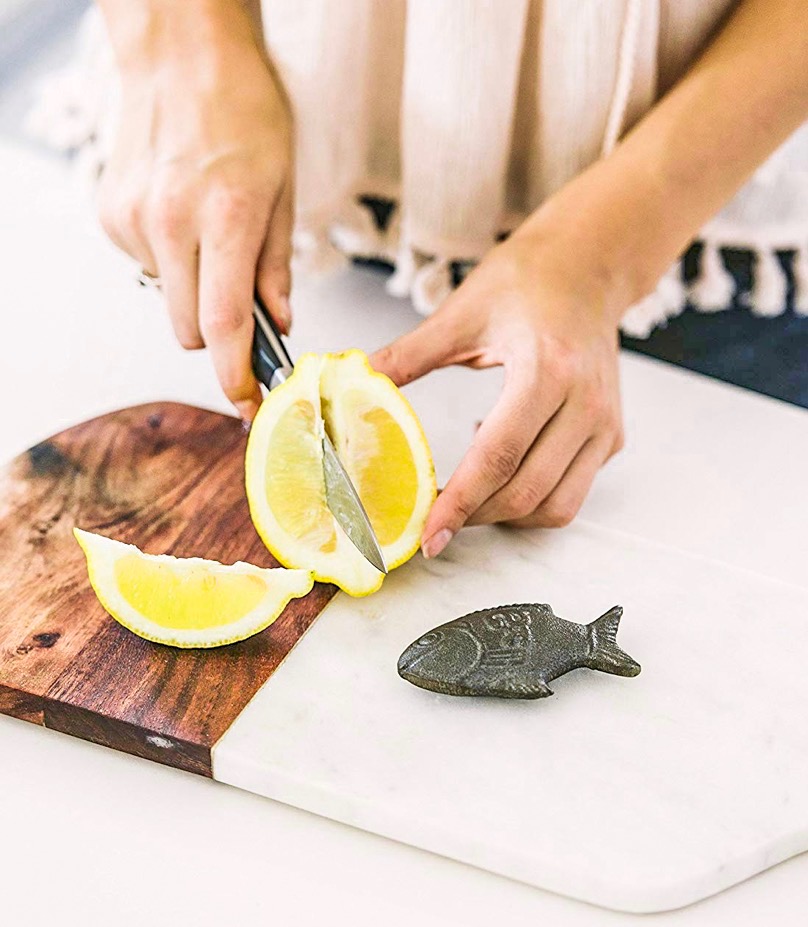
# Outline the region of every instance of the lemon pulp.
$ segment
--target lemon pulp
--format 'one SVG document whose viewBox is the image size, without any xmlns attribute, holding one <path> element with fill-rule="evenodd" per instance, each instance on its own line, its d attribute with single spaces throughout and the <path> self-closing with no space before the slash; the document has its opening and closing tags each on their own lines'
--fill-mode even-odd
<svg viewBox="0 0 808 927">
<path fill-rule="evenodd" d="M 336 445 L 344 450 L 342 458 L 362 500 L 381 547 L 389 546 L 399 539 L 409 523 L 418 494 L 418 473 L 405 435 L 401 427 L 387 410 L 378 406 L 370 406 L 366 397 L 357 391 L 351 391 L 344 397 L 347 425 L 345 434 L 337 434 Z"/>
<path fill-rule="evenodd" d="M 271 437 L 271 446 L 286 448 L 286 453 L 274 455 L 268 460 L 265 476 L 265 488 L 267 501 L 280 527 L 290 535 L 325 552 L 334 550 L 336 538 L 334 525 L 326 506 L 320 441 L 316 434 L 316 413 L 311 401 L 297 400 L 278 419 Z"/>
<path fill-rule="evenodd" d="M 436 493 L 434 468 L 426 439 L 413 410 L 391 380 L 372 370 L 364 354 L 357 350 L 334 355 L 304 355 L 298 362 L 293 375 L 265 399 L 251 429 L 246 458 L 246 486 L 252 519 L 261 537 L 278 560 L 287 566 L 311 569 L 316 579 L 333 582 L 352 595 L 366 595 L 379 588 L 384 577 L 358 552 L 328 508 L 323 475 L 322 436 L 327 433 L 352 480 L 375 531 L 389 570 L 407 561 L 419 547 L 421 531 Z"/>
<path fill-rule="evenodd" d="M 125 600 L 141 614 L 168 629 L 205 629 L 241 619 L 256 608 L 267 593 L 267 582 L 257 575 L 217 574 L 200 567 L 193 567 L 182 575 L 177 575 L 169 564 L 150 561 L 134 553 L 121 558 L 115 565 L 114 574 L 118 589 Z"/>
<path fill-rule="evenodd" d="M 166 555 L 149 555 L 132 545 L 75 528 L 74 534 L 86 556 L 90 582 L 101 604 L 116 621 L 143 638 L 176 647 L 213 647 L 245 639 L 269 626 L 281 613 L 291 599 L 307 594 L 313 586 L 313 575 L 307 570 L 265 569 L 241 562 L 230 565 L 199 558 L 184 559 Z"/>
</svg>

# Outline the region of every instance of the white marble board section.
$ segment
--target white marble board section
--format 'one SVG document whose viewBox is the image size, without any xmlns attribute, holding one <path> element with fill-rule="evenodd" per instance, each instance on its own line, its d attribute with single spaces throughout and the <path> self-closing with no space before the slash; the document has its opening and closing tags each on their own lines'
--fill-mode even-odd
<svg viewBox="0 0 808 927">
<path fill-rule="evenodd" d="M 513 532 L 498 527 L 467 530 L 435 562 L 416 559 L 392 575 L 378 594 L 360 601 L 339 594 L 214 749 L 214 776 L 221 781 L 578 899 L 625 911 L 650 912 L 683 906 L 742 880 L 808 847 L 808 591 L 596 525 L 580 522 L 561 532 Z M 462 699 L 425 692 L 401 680 L 395 671 L 399 653 L 425 630 L 475 608 L 522 601 L 548 601 L 562 617 L 587 623 L 617 602 L 626 609 L 617 642 L 643 665 L 640 677 L 626 680 L 581 669 L 554 683 L 555 697 L 535 702 Z"/>
</svg>

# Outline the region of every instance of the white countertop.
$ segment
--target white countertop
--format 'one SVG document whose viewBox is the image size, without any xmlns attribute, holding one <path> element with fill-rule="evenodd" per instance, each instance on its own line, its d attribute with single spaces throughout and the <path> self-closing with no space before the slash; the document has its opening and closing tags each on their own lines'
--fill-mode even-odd
<svg viewBox="0 0 808 927">
<path fill-rule="evenodd" d="M 4 924 L 67 924 L 254 924 L 295 918 L 298 923 L 480 924 L 498 921 L 568 925 L 631 925 L 639 919 L 576 903 L 224 786 L 0 717 L 0 883 Z M 4 338 L 0 340 L 0 382 L 3 398 L 0 458 L 6 459 L 55 431 L 109 409 L 154 399 L 175 399 L 227 411 L 204 354 L 187 354 L 175 346 L 158 298 L 134 285 L 132 266 L 106 244 L 63 167 L 19 150 L 0 148 L 0 269 L 3 275 Z M 623 373 L 628 433 L 628 449 L 605 469 L 584 509 L 585 518 L 804 586 L 808 494 L 802 490 L 808 446 L 808 413 L 641 358 L 624 356 Z M 405 303 L 386 298 L 378 275 L 353 270 L 332 280 L 304 284 L 297 292 L 293 351 L 375 347 L 415 323 Z M 802 924 L 808 900 L 808 855 L 803 855 L 706 902 L 654 918 L 667 926 L 768 923 L 774 910 L 780 924 Z M 471 427 L 495 398 L 498 374 L 453 370 L 435 374 L 408 390 L 433 444 L 440 479 L 444 481 L 471 435 Z"/>
</svg>

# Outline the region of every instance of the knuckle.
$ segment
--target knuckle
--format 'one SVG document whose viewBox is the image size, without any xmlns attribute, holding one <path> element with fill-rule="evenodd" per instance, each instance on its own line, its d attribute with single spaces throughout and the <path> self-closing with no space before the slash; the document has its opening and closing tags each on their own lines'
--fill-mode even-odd
<svg viewBox="0 0 808 927">
<path fill-rule="evenodd" d="M 601 390 L 594 385 L 590 385 L 583 389 L 581 399 L 584 416 L 591 422 L 596 421 L 603 417 L 606 410 L 606 405 L 605 398 Z"/>
<path fill-rule="evenodd" d="M 458 495 L 454 503 L 453 509 L 454 523 L 459 526 L 465 524 L 475 512 L 477 508 L 476 503 L 470 498 L 464 495 Z"/>
<path fill-rule="evenodd" d="M 374 366 L 378 369 L 388 372 L 388 375 L 393 376 L 399 372 L 398 356 L 396 351 L 393 347 L 388 345 L 377 351 L 374 357 Z"/>
<path fill-rule="evenodd" d="M 572 348 L 562 342 L 554 340 L 552 344 L 546 346 L 545 351 L 547 370 L 553 380 L 562 385 L 566 385 L 573 381 L 577 375 L 578 363 L 576 355 Z"/>
<path fill-rule="evenodd" d="M 242 225 L 249 219 L 253 212 L 254 205 L 254 199 L 249 190 L 241 187 L 223 185 L 214 189 L 209 196 L 209 207 L 220 223 L 229 226 Z"/>
<path fill-rule="evenodd" d="M 539 507 L 546 495 L 546 486 L 539 480 L 530 480 L 512 488 L 505 503 L 508 518 L 523 518 L 530 515 Z"/>
<path fill-rule="evenodd" d="M 216 304 L 205 313 L 202 320 L 202 327 L 204 335 L 213 340 L 225 339 L 240 332 L 246 320 L 244 315 L 234 304 L 222 301 Z"/>
<path fill-rule="evenodd" d="M 570 524 L 578 513 L 579 505 L 576 500 L 560 496 L 556 498 L 550 498 L 542 507 L 542 523 L 549 527 L 564 527 Z"/>
<path fill-rule="evenodd" d="M 174 242 L 182 237 L 187 223 L 187 215 L 186 210 L 179 198 L 171 196 L 162 196 L 152 205 L 150 223 L 156 236 L 163 241 Z"/>
<path fill-rule="evenodd" d="M 512 522 L 521 521 L 531 515 L 533 510 L 529 509 L 525 504 L 521 504 L 516 500 L 507 500 L 504 504 L 501 516 L 497 519 L 507 523 Z"/>
<path fill-rule="evenodd" d="M 515 438 L 504 438 L 498 442 L 496 447 L 487 447 L 480 451 L 483 469 L 486 475 L 499 485 L 505 484 L 516 472 L 523 456 L 522 447 Z"/>
<path fill-rule="evenodd" d="M 400 386 L 407 384 L 413 380 L 417 371 L 413 367 L 412 363 L 408 363 L 406 356 L 399 343 L 395 342 L 382 348 L 372 356 L 372 366 L 378 371 L 386 375 L 396 384 Z"/>
</svg>

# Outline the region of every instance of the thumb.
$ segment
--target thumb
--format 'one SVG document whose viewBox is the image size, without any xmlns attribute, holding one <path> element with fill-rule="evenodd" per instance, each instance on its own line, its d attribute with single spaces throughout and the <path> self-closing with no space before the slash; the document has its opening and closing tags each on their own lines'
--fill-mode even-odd
<svg viewBox="0 0 808 927">
<path fill-rule="evenodd" d="M 386 375 L 398 386 L 403 386 L 423 376 L 433 370 L 453 364 L 456 354 L 455 331 L 446 321 L 447 316 L 441 311 L 423 322 L 414 329 L 378 351 L 370 357 L 371 366 L 377 371 Z"/>
</svg>

